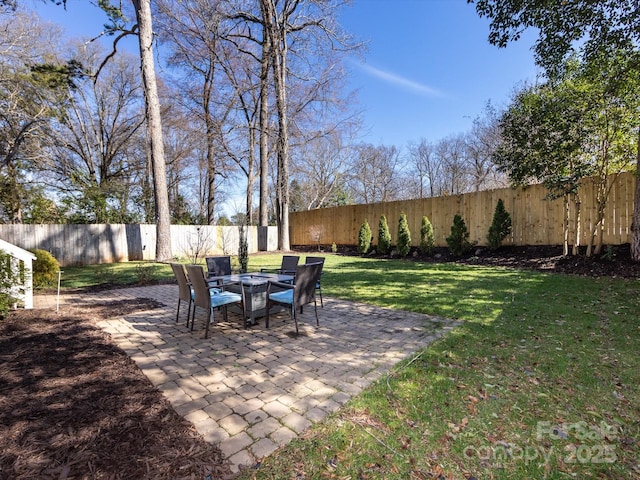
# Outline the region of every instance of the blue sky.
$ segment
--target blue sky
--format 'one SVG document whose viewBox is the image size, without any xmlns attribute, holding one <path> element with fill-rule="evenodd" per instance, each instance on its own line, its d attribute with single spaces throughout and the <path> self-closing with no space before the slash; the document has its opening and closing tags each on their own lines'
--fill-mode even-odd
<svg viewBox="0 0 640 480">
<path fill-rule="evenodd" d="M 403 147 L 422 138 L 433 141 L 468 130 L 474 118 L 481 114 L 488 100 L 498 107 L 506 105 L 515 86 L 525 81 L 534 81 L 538 71 L 534 63 L 531 48 L 535 39 L 533 32 L 504 50 L 488 44 L 488 20 L 479 18 L 473 5 L 467 4 L 465 0 L 355 0 L 352 7 L 345 9 L 341 19 L 342 25 L 350 32 L 368 43 L 368 50 L 363 63 L 358 61 L 352 64 L 351 86 L 357 88 L 368 131 L 365 141 Z"/>
<path fill-rule="evenodd" d="M 447 136 L 465 132 L 470 128 L 473 119 L 482 113 L 487 100 L 499 107 L 505 106 L 514 87 L 525 81 L 533 81 L 538 71 L 534 64 L 531 47 L 535 39 L 534 32 L 524 35 L 522 39 L 502 50 L 487 43 L 488 21 L 477 16 L 474 6 L 463 0 L 353 0 L 352 5 L 343 10 L 340 20 L 345 29 L 360 40 L 367 42 L 368 49 L 363 58 L 352 57 L 349 63 L 350 71 L 349 86 L 359 92 L 357 109 L 362 111 L 365 129 L 360 139 L 374 144 L 395 145 L 402 148 L 423 138 L 433 142 Z M 99 33 L 104 20 L 103 14 L 86 0 L 67 0 L 67 12 L 58 6 L 35 4 L 42 17 L 64 25 L 69 35 L 92 37 Z"/>
</svg>

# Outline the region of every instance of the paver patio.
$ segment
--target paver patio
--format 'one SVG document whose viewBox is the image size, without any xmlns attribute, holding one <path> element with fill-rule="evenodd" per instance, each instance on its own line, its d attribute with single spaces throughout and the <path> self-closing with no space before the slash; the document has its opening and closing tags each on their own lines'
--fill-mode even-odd
<svg viewBox="0 0 640 480">
<path fill-rule="evenodd" d="M 389 309 L 329 298 L 324 299 L 325 308 L 319 308 L 320 327 L 316 328 L 313 307 L 306 307 L 300 322 L 300 335 L 296 337 L 294 327 L 287 314 L 281 313 L 272 318 L 270 329 L 265 329 L 263 321 L 247 329 L 243 328 L 239 315 L 229 314 L 229 321 L 212 326 L 208 340 L 203 338 L 206 311 L 197 309 L 195 331 L 186 329 L 186 307 L 182 307 L 179 323 L 174 322 L 178 288 L 174 285 L 136 287 L 89 294 L 61 296 L 60 305 L 137 298 L 151 298 L 166 306 L 122 317 L 105 319 L 99 324 L 133 360 L 150 380 L 168 399 L 176 411 L 190 421 L 207 441 L 218 443 L 236 471 L 240 466 L 254 464 L 339 408 L 373 381 L 386 374 L 394 364 L 453 329 L 459 322 L 442 318 Z M 55 297 L 35 297 L 35 308 L 55 308 Z"/>
</svg>

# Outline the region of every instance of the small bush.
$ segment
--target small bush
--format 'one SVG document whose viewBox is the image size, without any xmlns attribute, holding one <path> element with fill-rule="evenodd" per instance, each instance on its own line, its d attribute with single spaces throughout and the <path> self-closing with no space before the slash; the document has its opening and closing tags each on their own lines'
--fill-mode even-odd
<svg viewBox="0 0 640 480">
<path fill-rule="evenodd" d="M 137 279 L 139 285 L 148 285 L 152 284 L 155 279 L 155 275 L 156 269 L 154 264 L 140 264 L 135 266 L 135 272 Z"/>
<path fill-rule="evenodd" d="M 336 252 L 337 254 L 338 248 L 335 242 L 333 242 L 331 246 L 331 252 L 335 254 Z"/>
<path fill-rule="evenodd" d="M 391 235 L 388 226 L 387 220 L 384 214 L 380 218 L 378 232 L 378 246 L 377 244 L 378 253 L 383 254 L 388 254 L 391 248 Z"/>
<path fill-rule="evenodd" d="M 432 252 L 435 245 L 435 241 L 433 228 L 431 222 L 427 216 L 423 216 L 421 226 L 421 238 L 419 248 L 421 253 L 425 255 L 430 255 Z"/>
<path fill-rule="evenodd" d="M 15 284 L 17 280 L 15 273 L 11 270 L 11 257 L 7 254 L 0 250 L 0 319 L 5 317 L 11 306 L 16 300 L 11 295 L 11 289 Z"/>
<path fill-rule="evenodd" d="M 42 288 L 54 286 L 57 283 L 58 275 L 60 268 L 58 261 L 54 258 L 52 254 L 47 251 L 39 249 L 30 250 L 36 257 L 36 259 L 33 263 L 33 286 L 36 288 Z"/>
<path fill-rule="evenodd" d="M 366 219 L 362 225 L 361 225 L 358 236 L 358 250 L 361 254 L 365 254 L 369 251 L 371 244 L 372 236 L 371 229 Z"/>
<path fill-rule="evenodd" d="M 510 214 L 505 209 L 504 204 L 502 199 L 499 199 L 496 206 L 491 226 L 490 226 L 487 238 L 489 248 L 494 251 L 500 248 L 503 240 L 511 233 L 512 225 Z"/>
<path fill-rule="evenodd" d="M 453 224 L 451 228 L 451 235 L 445 239 L 452 255 L 457 256 L 461 256 L 468 253 L 471 249 L 473 245 L 468 241 L 469 233 L 464 221 L 461 215 L 456 214 L 453 220 Z"/>
<path fill-rule="evenodd" d="M 411 247 L 411 237 L 406 215 L 407 214 L 401 212 L 398 227 L 398 233 L 397 248 L 398 254 L 402 257 L 407 256 L 410 251 Z"/>
</svg>

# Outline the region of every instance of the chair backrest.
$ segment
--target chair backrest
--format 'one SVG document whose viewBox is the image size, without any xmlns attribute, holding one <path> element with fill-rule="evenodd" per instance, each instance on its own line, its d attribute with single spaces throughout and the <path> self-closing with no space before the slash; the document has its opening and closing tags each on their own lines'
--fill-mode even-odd
<svg viewBox="0 0 640 480">
<path fill-rule="evenodd" d="M 299 256 L 289 255 L 283 255 L 280 270 L 283 272 L 295 272 L 300 258 Z"/>
<path fill-rule="evenodd" d="M 205 258 L 208 272 L 208 276 L 217 276 L 232 275 L 231 260 L 230 256 L 214 256 Z"/>
<path fill-rule="evenodd" d="M 317 281 L 320 281 L 321 276 L 325 259 L 325 257 L 321 257 L 307 256 L 305 260 L 306 265 L 307 264 L 314 263 L 320 263 L 321 265 L 316 278 Z"/>
<path fill-rule="evenodd" d="M 176 278 L 179 288 L 179 299 L 183 301 L 191 301 L 191 290 L 186 274 L 185 270 L 184 265 L 175 263 L 170 263 L 171 267 Z"/>
<path fill-rule="evenodd" d="M 194 304 L 202 308 L 211 309 L 211 300 L 209 291 L 203 268 L 199 265 L 186 265 L 187 272 L 194 291 Z"/>
<path fill-rule="evenodd" d="M 306 264 L 298 265 L 296 269 L 294 293 L 294 306 L 301 306 L 312 302 L 315 300 L 316 280 L 322 267 L 322 263 L 308 263 Z"/>
</svg>

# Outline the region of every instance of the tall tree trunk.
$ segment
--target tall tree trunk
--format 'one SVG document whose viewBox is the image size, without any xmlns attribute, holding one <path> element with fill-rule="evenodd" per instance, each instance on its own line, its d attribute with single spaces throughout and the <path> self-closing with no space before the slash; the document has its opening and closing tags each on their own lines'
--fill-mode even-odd
<svg viewBox="0 0 640 480">
<path fill-rule="evenodd" d="M 269 112 L 268 85 L 269 71 L 271 64 L 271 50 L 268 31 L 266 25 L 263 25 L 263 37 L 260 82 L 260 109 L 259 113 L 260 143 L 260 171 L 259 216 L 259 226 L 268 226 L 268 188 L 269 128 Z"/>
<path fill-rule="evenodd" d="M 156 243 L 156 261 L 167 261 L 172 259 L 170 225 L 170 216 L 164 152 L 160 108 L 157 88 L 153 55 L 153 36 L 150 0 L 132 0 L 136 13 L 139 31 L 139 42 L 143 87 L 145 98 L 145 106 L 148 132 L 149 146 L 151 154 L 154 188 L 157 238 Z"/>
<path fill-rule="evenodd" d="M 278 231 L 278 250 L 290 250 L 289 227 L 289 159 L 288 128 L 286 83 L 287 33 L 287 18 L 279 19 L 277 10 L 274 0 L 260 0 L 264 24 L 272 51 L 271 59 L 274 76 L 274 81 L 278 122 L 277 155 L 276 208 Z"/>
<path fill-rule="evenodd" d="M 569 252 L 568 243 L 569 245 L 569 236 L 570 214 L 570 203 L 568 194 L 563 194 L 563 212 L 564 210 L 563 219 L 563 256 L 568 256 Z"/>
<path fill-rule="evenodd" d="M 579 255 L 579 250 L 581 234 L 581 220 L 582 222 L 581 213 L 581 201 L 579 193 L 577 191 L 574 195 L 575 217 L 575 233 L 574 244 L 572 250 L 572 255 Z"/>
<path fill-rule="evenodd" d="M 277 202 L 278 240 L 278 250 L 290 250 L 288 209 L 289 211 L 289 158 L 287 104 L 286 85 L 286 33 L 279 28 L 276 32 L 278 44 L 274 57 L 274 81 L 276 92 L 276 107 L 278 115 L 278 126 L 277 155 L 278 159 L 277 180 L 277 190 L 276 194 Z"/>
<path fill-rule="evenodd" d="M 246 205 L 246 211 L 245 213 L 246 217 L 245 224 L 247 227 L 254 224 L 253 193 L 255 181 L 255 150 L 256 133 L 254 125 L 250 125 L 248 134 L 249 136 L 248 168 L 246 198 L 245 197 Z"/>
<path fill-rule="evenodd" d="M 640 262 L 640 126 L 638 132 L 638 139 L 636 169 L 636 173 L 635 177 L 636 181 L 634 200 L 633 213 L 631 229 L 631 259 L 635 262 Z"/>
</svg>

